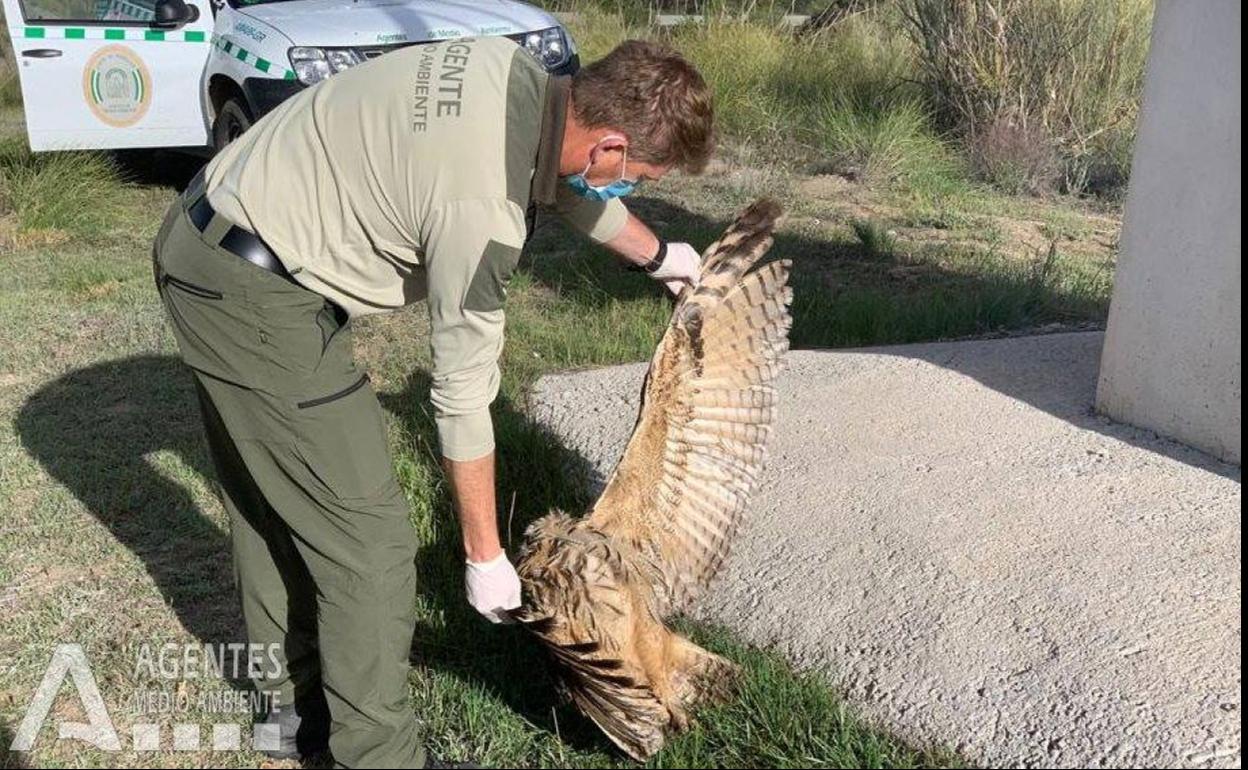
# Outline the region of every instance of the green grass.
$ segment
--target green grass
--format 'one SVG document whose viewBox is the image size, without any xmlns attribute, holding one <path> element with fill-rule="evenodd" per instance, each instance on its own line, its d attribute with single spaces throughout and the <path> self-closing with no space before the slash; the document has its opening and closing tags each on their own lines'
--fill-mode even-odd
<svg viewBox="0 0 1248 770">
<path fill-rule="evenodd" d="M 814 295 L 799 282 L 796 292 L 794 344 L 835 347 L 906 343 L 963 337 L 1100 317 L 1110 282 L 1108 272 L 1059 255 L 1024 263 L 988 251 L 964 256 L 953 268 L 940 273 L 921 260 L 879 286 L 857 286 L 839 293 L 832 302 Z"/>
<path fill-rule="evenodd" d="M 732 641 L 725 633 L 685 625 L 681 626 L 703 645 L 742 664 L 745 671 L 735 703 L 703 711 L 695 728 L 660 754 L 649 766 L 669 768 L 728 767 L 740 768 L 876 767 L 960 765 L 950 753 L 898 755 L 895 743 L 881 733 L 865 728 L 860 719 L 816 676 L 796 674 L 778 657 Z M 484 690 L 472 689 L 465 698 L 457 693 L 453 700 L 444 699 L 445 691 L 431 686 L 416 708 L 424 714 L 436 714 L 447 723 L 483 728 L 476 732 L 445 731 L 436 748 L 452 755 L 482 755 L 490 746 L 511 745 L 510 755 L 529 757 L 542 766 L 600 767 L 606 757 L 585 752 L 581 746 L 595 737 L 568 713 L 556 712 L 541 720 L 566 739 L 556 746 L 535 744 L 529 731 L 497 730 L 498 725 L 511 726 L 506 708 L 498 706 Z"/>
<path fill-rule="evenodd" d="M 19 104 L 21 99 L 20 88 L 17 72 L 16 61 L 6 28 L 4 9 L 0 6 L 0 109 Z"/>
<path fill-rule="evenodd" d="M 21 100 L 20 85 L 15 67 L 11 66 L 6 60 L 0 63 L 0 107 L 10 106 L 19 104 Z"/>
<path fill-rule="evenodd" d="M 10 136 L 0 142 L 0 213 L 11 212 L 16 215 L 18 229 L 25 231 L 60 231 L 80 235 L 97 231 L 116 215 L 118 204 L 116 190 L 120 184 L 120 176 L 112 159 L 105 154 L 82 152 L 32 155 L 27 149 L 25 137 Z"/>
</svg>

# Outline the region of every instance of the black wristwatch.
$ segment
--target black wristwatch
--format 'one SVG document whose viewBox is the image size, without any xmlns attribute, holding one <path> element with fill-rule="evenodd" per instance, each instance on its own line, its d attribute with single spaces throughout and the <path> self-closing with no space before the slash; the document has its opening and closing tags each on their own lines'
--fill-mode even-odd
<svg viewBox="0 0 1248 770">
<path fill-rule="evenodd" d="M 667 242 L 660 240 L 657 253 L 647 262 L 643 264 L 631 264 L 626 268 L 631 271 L 640 272 L 651 274 L 658 270 L 662 265 L 665 259 L 667 252 Z"/>
</svg>

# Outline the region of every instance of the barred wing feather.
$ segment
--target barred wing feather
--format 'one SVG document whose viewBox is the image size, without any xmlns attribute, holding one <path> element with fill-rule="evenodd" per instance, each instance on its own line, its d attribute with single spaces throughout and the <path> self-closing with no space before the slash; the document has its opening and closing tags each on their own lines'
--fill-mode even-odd
<svg viewBox="0 0 1248 770">
<path fill-rule="evenodd" d="M 721 238 L 704 252 L 700 285 L 682 293 L 669 325 L 654 355 L 643 388 L 642 407 L 627 449 L 586 522 L 611 538 L 618 539 L 657 564 L 663 586 L 656 586 L 663 614 L 682 608 L 714 577 L 726 555 L 763 466 L 777 398 L 773 383 L 788 343 L 790 290 L 788 261 L 774 261 L 748 272 L 772 244 L 772 233 L 781 211 L 774 201 L 762 200 L 747 209 Z"/>
</svg>

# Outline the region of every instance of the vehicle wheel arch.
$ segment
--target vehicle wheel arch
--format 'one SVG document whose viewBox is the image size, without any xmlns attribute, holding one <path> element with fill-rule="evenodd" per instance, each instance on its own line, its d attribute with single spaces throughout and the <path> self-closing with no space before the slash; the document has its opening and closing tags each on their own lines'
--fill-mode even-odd
<svg viewBox="0 0 1248 770">
<path fill-rule="evenodd" d="M 222 73 L 217 73 L 210 77 L 208 85 L 209 115 L 209 126 L 213 125 L 223 105 L 231 98 L 236 98 L 250 110 L 251 114 L 255 114 L 254 106 L 242 86 L 230 76 Z"/>
</svg>

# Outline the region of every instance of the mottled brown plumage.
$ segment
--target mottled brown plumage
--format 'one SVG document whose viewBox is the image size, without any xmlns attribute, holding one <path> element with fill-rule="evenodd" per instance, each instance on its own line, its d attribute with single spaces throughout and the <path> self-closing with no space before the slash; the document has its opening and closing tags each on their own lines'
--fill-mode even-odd
<svg viewBox="0 0 1248 770">
<path fill-rule="evenodd" d="M 789 262 L 777 260 L 747 273 L 770 246 L 780 206 L 766 199 L 753 205 L 704 253 L 700 286 L 683 292 L 647 373 L 639 416 L 625 453 L 590 514 L 577 520 L 557 510 L 529 526 L 519 568 L 526 600 L 514 616 L 540 637 L 554 657 L 562 683 L 578 707 L 630 756 L 643 760 L 660 750 L 668 731 L 686 728 L 692 707 L 729 696 L 737 667 L 667 629 L 663 620 L 685 608 L 716 574 L 729 548 L 762 467 L 776 399 L 773 381 L 788 345 Z"/>
</svg>

